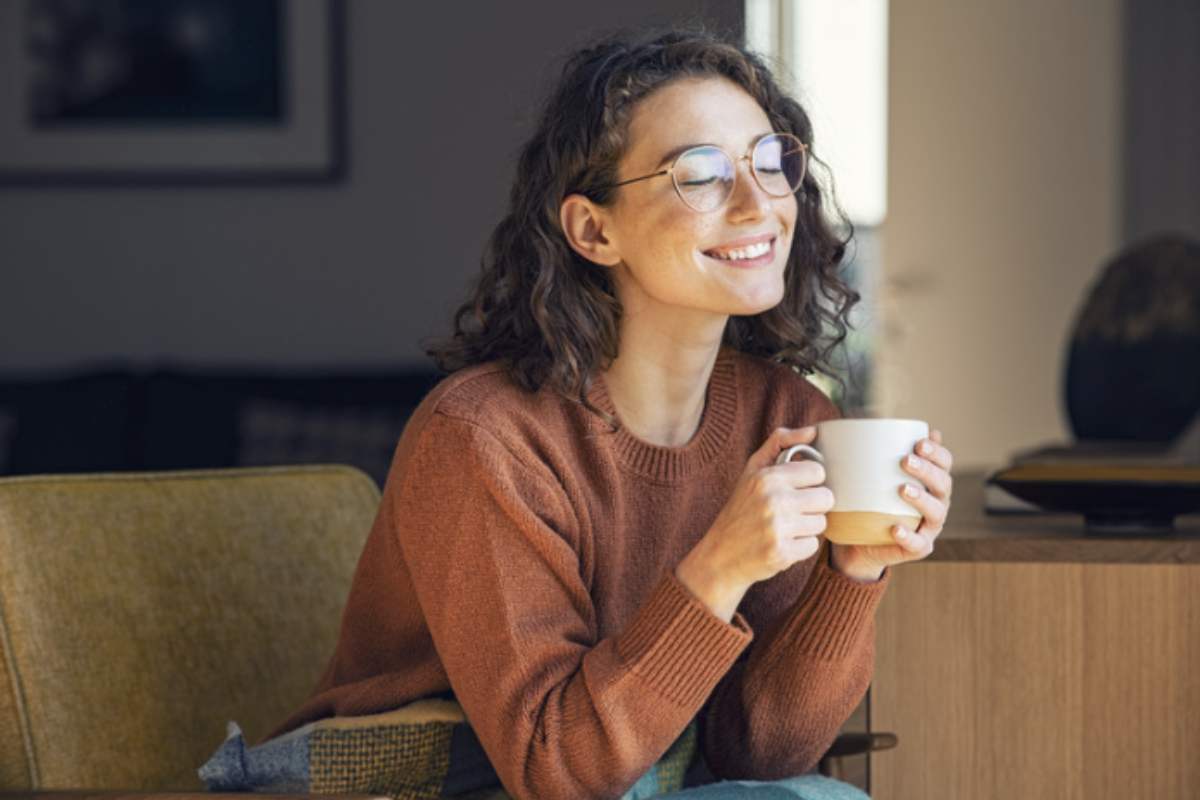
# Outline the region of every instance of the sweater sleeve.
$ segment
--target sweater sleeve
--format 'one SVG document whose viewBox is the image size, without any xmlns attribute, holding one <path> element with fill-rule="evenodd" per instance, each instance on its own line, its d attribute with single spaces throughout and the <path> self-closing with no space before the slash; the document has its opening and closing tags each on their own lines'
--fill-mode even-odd
<svg viewBox="0 0 1200 800">
<path fill-rule="evenodd" d="M 580 554 L 588 545 L 566 491 L 545 465 L 512 449 L 473 422 L 438 413 L 431 417 L 414 449 L 390 512 L 432 639 L 455 694 L 507 791 L 518 797 L 612 797 L 621 795 L 657 761 L 698 713 L 717 684 L 749 644 L 753 634 L 740 614 L 730 625 L 713 615 L 669 573 L 664 574 L 625 630 L 599 640 L 597 617 L 582 573 Z"/>
<path fill-rule="evenodd" d="M 812 771 L 864 694 L 872 677 L 874 658 L 874 613 L 886 587 L 890 570 L 872 585 L 855 582 L 829 566 L 829 544 L 824 541 L 817 555 L 770 580 L 754 585 L 739 608 L 757 635 L 753 645 L 721 681 L 700 718 L 700 740 L 708 766 L 717 778 L 772 780 Z M 806 425 L 841 417 L 840 409 L 821 391 L 805 380 L 798 380 L 786 418 Z"/>
<path fill-rule="evenodd" d="M 890 576 L 890 569 L 874 584 L 857 583 L 828 565 L 828 544 L 823 544 L 813 559 L 807 581 L 799 588 L 795 582 L 805 571 L 796 566 L 744 600 L 743 610 L 752 627 L 759 632 L 754 645 L 720 682 L 700 719 L 701 742 L 708 767 L 717 778 L 771 780 L 807 773 L 814 768 L 864 694 L 872 676 L 874 656 L 874 614 Z M 789 597 L 795 598 L 790 607 L 780 602 Z"/>
</svg>

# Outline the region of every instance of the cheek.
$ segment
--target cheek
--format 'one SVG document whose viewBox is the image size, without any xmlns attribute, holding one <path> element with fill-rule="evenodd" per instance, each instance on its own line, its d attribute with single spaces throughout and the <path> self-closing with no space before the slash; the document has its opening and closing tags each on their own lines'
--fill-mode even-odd
<svg viewBox="0 0 1200 800">
<path fill-rule="evenodd" d="M 702 216 L 685 208 L 671 209 L 645 213 L 638 221 L 636 236 L 637 241 L 636 250 L 640 256 L 661 263 L 665 260 L 691 260 L 704 244 L 715 235 Z"/>
<path fill-rule="evenodd" d="M 785 224 L 789 234 L 794 233 L 798 214 L 798 201 L 794 195 L 786 198 L 781 198 L 776 212 Z"/>
</svg>

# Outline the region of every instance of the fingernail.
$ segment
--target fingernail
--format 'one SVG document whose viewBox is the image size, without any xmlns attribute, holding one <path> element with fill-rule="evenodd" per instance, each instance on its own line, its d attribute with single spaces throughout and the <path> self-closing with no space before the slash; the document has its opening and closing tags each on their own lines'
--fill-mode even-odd
<svg viewBox="0 0 1200 800">
<path fill-rule="evenodd" d="M 916 456 L 910 455 L 907 458 L 907 463 L 909 467 L 916 468 L 920 465 L 920 460 Z"/>
<path fill-rule="evenodd" d="M 918 493 L 918 489 L 914 485 L 910 484 L 905 484 L 904 487 L 903 492 L 906 497 L 913 498 L 917 497 Z"/>
<path fill-rule="evenodd" d="M 908 532 L 905 528 L 901 526 L 897 526 L 896 531 L 896 535 L 898 539 L 902 540 L 906 540 L 908 536 Z"/>
<path fill-rule="evenodd" d="M 918 451 L 924 455 L 930 455 L 932 452 L 932 445 L 927 441 L 923 441 L 919 446 Z"/>
</svg>

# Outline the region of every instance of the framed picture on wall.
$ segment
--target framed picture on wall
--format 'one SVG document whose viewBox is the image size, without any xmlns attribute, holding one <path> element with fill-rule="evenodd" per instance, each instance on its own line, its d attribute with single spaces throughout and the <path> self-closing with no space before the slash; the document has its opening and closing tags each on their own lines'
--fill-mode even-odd
<svg viewBox="0 0 1200 800">
<path fill-rule="evenodd" d="M 0 184 L 25 186 L 325 182 L 340 180 L 345 170 L 344 6 L 341 0 L 5 0 L 0 3 Z"/>
</svg>

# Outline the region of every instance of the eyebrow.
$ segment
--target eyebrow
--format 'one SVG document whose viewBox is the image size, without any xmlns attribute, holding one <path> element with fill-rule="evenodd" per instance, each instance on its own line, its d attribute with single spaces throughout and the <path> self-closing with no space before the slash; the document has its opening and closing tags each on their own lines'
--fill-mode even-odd
<svg viewBox="0 0 1200 800">
<path fill-rule="evenodd" d="M 684 152 L 695 147 L 706 146 L 721 147 L 713 143 L 705 142 L 692 143 L 683 144 L 673 148 L 666 153 L 653 169 L 658 170 Z M 758 138 L 775 131 L 762 131 L 754 135 L 750 140 L 751 145 Z"/>
</svg>

